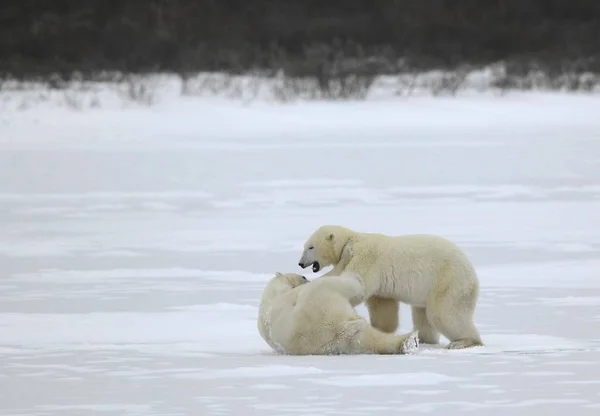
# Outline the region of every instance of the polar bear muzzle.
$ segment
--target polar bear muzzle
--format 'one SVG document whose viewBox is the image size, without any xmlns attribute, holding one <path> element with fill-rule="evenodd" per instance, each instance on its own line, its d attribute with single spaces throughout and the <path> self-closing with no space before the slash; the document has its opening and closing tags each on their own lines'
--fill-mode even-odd
<svg viewBox="0 0 600 416">
<path fill-rule="evenodd" d="M 303 269 L 306 269 L 307 267 L 312 266 L 312 271 L 315 273 L 319 271 L 320 271 L 321 267 L 319 262 L 317 261 L 312 262 L 314 263 L 305 263 L 301 261 L 297 264 Z"/>
</svg>

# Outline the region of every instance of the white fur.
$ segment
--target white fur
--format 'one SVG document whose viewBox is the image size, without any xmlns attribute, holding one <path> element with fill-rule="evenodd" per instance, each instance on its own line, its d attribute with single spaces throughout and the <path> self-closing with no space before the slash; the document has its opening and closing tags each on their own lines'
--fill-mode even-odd
<svg viewBox="0 0 600 416">
<path fill-rule="evenodd" d="M 372 326 L 388 333 L 397 330 L 399 319 L 399 302 L 411 305 L 414 329 L 418 330 L 421 342 L 434 344 L 439 342 L 440 333 L 450 340 L 449 348 L 464 348 L 483 344 L 480 335 L 473 322 L 473 317 L 479 293 L 479 283 L 475 270 L 467 256 L 452 242 L 441 237 L 430 235 L 389 236 L 381 234 L 357 232 L 344 227 L 330 225 L 320 227 L 307 239 L 299 265 L 305 267 L 315 264 L 314 271 L 331 265 L 336 266 L 323 277 L 353 274 L 360 276 L 364 282 L 367 306 Z"/>
<path fill-rule="evenodd" d="M 371 327 L 368 322 L 355 312 L 354 306 L 364 301 L 364 288 L 359 278 L 349 276 L 343 277 L 333 276 L 326 279 L 317 279 L 309 283 L 303 276 L 296 274 L 285 274 L 277 273 L 266 286 L 261 297 L 258 320 L 258 330 L 263 339 L 278 353 L 297 355 L 368 354 L 405 354 L 413 352 L 418 346 L 417 332 L 403 335 L 387 334 Z"/>
</svg>

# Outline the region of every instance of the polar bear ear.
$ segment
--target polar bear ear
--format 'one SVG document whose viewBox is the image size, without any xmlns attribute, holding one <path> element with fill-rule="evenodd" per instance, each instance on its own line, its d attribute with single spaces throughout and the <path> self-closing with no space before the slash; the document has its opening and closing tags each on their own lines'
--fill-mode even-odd
<svg viewBox="0 0 600 416">
<path fill-rule="evenodd" d="M 332 241 L 334 239 L 334 235 L 335 234 L 331 233 L 327 235 L 326 238 L 327 241 Z"/>
</svg>

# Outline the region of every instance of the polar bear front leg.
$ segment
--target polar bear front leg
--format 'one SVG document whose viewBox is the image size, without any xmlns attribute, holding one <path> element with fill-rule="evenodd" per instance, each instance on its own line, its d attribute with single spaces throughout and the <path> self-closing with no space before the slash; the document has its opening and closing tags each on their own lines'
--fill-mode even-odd
<svg viewBox="0 0 600 416">
<path fill-rule="evenodd" d="M 337 276 L 341 276 L 345 271 L 352 259 L 352 247 L 348 244 L 343 250 L 341 256 L 339 260 L 335 265 L 333 269 L 323 275 L 322 277 Z M 344 273 L 349 275 L 349 272 Z"/>
<path fill-rule="evenodd" d="M 346 299 L 348 300 L 352 307 L 355 307 L 363 302 L 365 298 L 365 292 L 363 283 L 359 276 L 355 275 L 343 275 L 341 276 L 335 276 L 328 279 L 319 281 L 322 289 L 326 289 L 338 293 Z"/>
<path fill-rule="evenodd" d="M 413 329 L 419 331 L 419 338 L 421 343 L 428 344 L 438 344 L 439 342 L 440 334 L 429 322 L 426 315 L 426 309 L 418 307 L 412 307 L 412 313 Z"/>
<path fill-rule="evenodd" d="M 333 268 L 333 269 L 326 273 L 321 276 L 321 277 L 338 276 L 342 275 L 343 272 L 345 267 L 339 263 Z"/>
<path fill-rule="evenodd" d="M 375 296 L 369 297 L 366 302 L 366 306 L 369 312 L 370 322 L 373 327 L 387 333 L 391 333 L 395 332 L 399 324 L 399 302 L 393 299 Z"/>
</svg>

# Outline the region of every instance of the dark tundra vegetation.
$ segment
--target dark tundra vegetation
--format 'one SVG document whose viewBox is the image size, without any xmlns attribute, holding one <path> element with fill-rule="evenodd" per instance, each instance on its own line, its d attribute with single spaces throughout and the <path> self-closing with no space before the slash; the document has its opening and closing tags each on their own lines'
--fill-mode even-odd
<svg viewBox="0 0 600 416">
<path fill-rule="evenodd" d="M 100 72 L 113 71 L 129 74 L 163 71 L 185 75 L 200 71 L 217 71 L 240 75 L 252 71 L 267 75 L 282 71 L 288 77 L 314 77 L 324 84 L 329 77 L 350 73 L 366 76 L 432 69 L 474 68 L 502 61 L 512 74 L 523 74 L 535 69 L 551 77 L 566 73 L 600 73 L 600 0 L 185 0 L 0 0 L 0 76 L 21 79 L 45 79 L 51 74 L 64 80 L 69 79 L 74 72 L 93 78 Z"/>
</svg>

